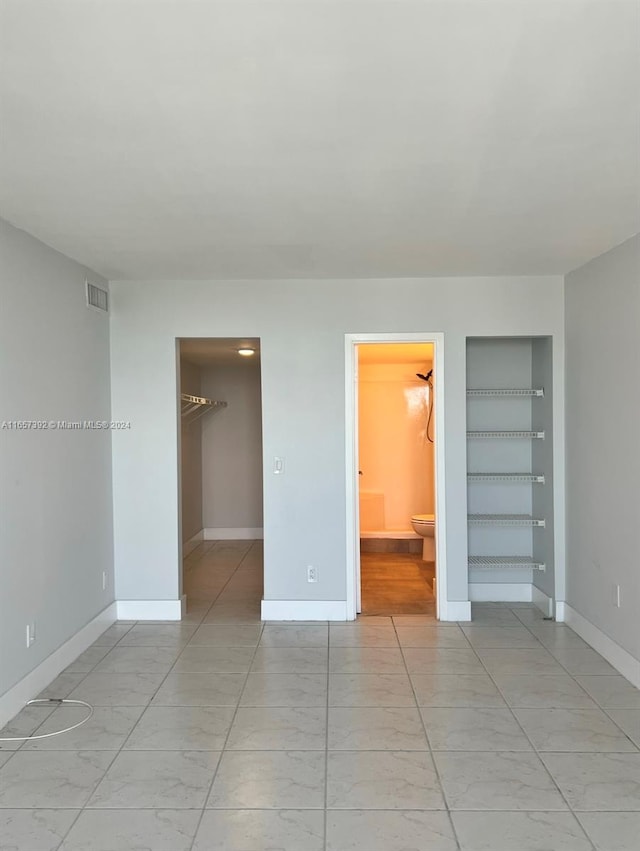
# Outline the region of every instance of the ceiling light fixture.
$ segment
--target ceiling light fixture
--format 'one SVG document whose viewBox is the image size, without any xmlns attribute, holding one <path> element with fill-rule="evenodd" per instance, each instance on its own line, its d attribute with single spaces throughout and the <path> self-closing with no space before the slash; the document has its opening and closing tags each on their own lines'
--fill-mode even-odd
<svg viewBox="0 0 640 851">
<path fill-rule="evenodd" d="M 247 357 L 252 356 L 255 354 L 255 349 L 246 347 L 244 347 L 237 350 L 237 351 L 239 355 Z"/>
</svg>

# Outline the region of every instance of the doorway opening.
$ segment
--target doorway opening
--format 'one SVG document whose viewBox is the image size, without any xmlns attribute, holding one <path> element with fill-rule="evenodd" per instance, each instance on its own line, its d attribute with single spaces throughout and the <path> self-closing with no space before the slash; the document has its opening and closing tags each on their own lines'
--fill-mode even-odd
<svg viewBox="0 0 640 851">
<path fill-rule="evenodd" d="M 446 579 L 446 561 L 444 527 L 443 364 L 441 335 L 347 335 L 347 519 L 348 541 L 347 612 L 353 617 L 379 615 L 419 615 L 438 618 Z"/>
<path fill-rule="evenodd" d="M 179 374 L 178 398 L 181 421 L 179 432 L 179 515 L 182 549 L 182 596 L 188 614 L 207 608 L 207 618 L 213 621 L 232 617 L 259 618 L 263 587 L 262 400 L 261 385 L 260 340 L 253 338 L 189 338 L 178 340 Z"/>
</svg>

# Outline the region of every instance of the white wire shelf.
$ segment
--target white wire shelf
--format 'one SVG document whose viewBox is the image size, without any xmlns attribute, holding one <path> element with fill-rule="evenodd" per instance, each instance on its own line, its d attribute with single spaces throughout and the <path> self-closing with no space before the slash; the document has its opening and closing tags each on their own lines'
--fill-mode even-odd
<svg viewBox="0 0 640 851">
<path fill-rule="evenodd" d="M 479 472 L 477 473 L 467 473 L 468 482 L 474 483 L 477 482 L 502 482 L 525 483 L 536 483 L 545 484 L 545 474 L 514 472 L 496 473 L 498 472 Z"/>
<path fill-rule="evenodd" d="M 480 388 L 476 389 L 467 389 L 467 397 L 544 397 L 544 388 L 487 388 L 483 389 Z"/>
<path fill-rule="evenodd" d="M 546 569 L 546 565 L 529 557 L 511 556 L 469 556 L 468 561 L 469 568 L 492 569 L 498 568 L 521 569 L 529 569 L 538 570 L 544 572 Z"/>
<path fill-rule="evenodd" d="M 470 514 L 468 517 L 468 524 L 472 526 L 496 526 L 519 527 L 545 527 L 545 520 L 541 518 L 536 518 L 530 515 L 524 514 Z"/>
<path fill-rule="evenodd" d="M 545 431 L 505 431 L 483 430 L 481 431 L 467 431 L 467 439 L 545 439 Z"/>
<path fill-rule="evenodd" d="M 181 396 L 181 412 L 182 422 L 187 425 L 192 423 L 204 415 L 212 411 L 216 411 L 227 407 L 227 401 L 218 401 L 183 393 Z"/>
</svg>

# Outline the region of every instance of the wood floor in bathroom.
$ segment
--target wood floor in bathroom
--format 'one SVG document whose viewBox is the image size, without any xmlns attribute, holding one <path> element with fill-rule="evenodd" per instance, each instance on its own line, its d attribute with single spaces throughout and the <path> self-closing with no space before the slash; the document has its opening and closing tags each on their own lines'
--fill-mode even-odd
<svg viewBox="0 0 640 851">
<path fill-rule="evenodd" d="M 385 615 L 418 614 L 435 615 L 435 600 L 432 587 L 435 570 L 435 564 L 422 561 L 421 555 L 398 553 L 373 553 L 361 552 L 362 616 Z"/>
</svg>

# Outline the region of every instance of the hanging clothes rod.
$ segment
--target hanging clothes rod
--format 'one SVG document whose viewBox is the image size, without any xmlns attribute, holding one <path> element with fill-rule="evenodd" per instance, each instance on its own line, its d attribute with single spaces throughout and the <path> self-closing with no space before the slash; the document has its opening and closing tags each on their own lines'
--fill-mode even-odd
<svg viewBox="0 0 640 851">
<path fill-rule="evenodd" d="M 201 417 L 210 412 L 226 408 L 228 403 L 225 401 L 218 401 L 183 393 L 181 396 L 181 415 L 183 423 L 189 425 Z"/>
</svg>

